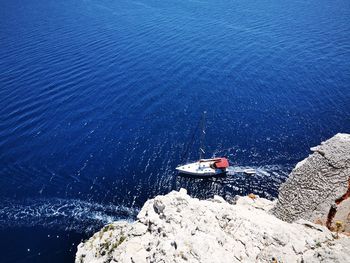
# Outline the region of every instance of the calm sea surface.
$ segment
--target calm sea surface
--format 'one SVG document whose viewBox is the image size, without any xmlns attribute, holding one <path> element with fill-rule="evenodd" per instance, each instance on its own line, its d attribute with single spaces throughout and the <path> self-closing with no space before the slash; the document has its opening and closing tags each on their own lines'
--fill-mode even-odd
<svg viewBox="0 0 350 263">
<path fill-rule="evenodd" d="M 120 219 L 133 220 L 145 200 L 181 187 L 186 187 L 192 196 L 204 198 L 217 194 L 227 197 L 253 192 L 268 198 L 276 197 L 278 188 L 295 164 L 309 154 L 309 148 L 339 132 L 350 132 L 350 2 L 346 0 L 302 0 L 298 1 L 248 0 L 191 1 L 187 0 L 58 0 L 2 0 L 0 8 L 0 262 L 73 262 L 77 244 L 104 224 Z M 198 159 L 198 139 L 197 124 L 203 111 L 207 111 L 206 157 L 226 155 L 234 166 L 257 168 L 257 175 L 251 179 L 241 174 L 207 180 L 178 177 L 174 169 L 180 162 Z"/>
</svg>

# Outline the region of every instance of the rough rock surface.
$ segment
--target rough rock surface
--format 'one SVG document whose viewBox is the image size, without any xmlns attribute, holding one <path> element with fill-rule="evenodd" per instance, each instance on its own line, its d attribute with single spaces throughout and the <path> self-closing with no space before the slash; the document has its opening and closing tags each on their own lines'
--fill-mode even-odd
<svg viewBox="0 0 350 263">
<path fill-rule="evenodd" d="M 325 224 L 331 207 L 337 209 L 338 211 L 333 221 L 333 227 L 336 220 L 343 221 L 349 229 L 350 217 L 350 203 L 348 199 L 343 202 L 337 203 L 336 200 L 340 198 L 349 190 L 350 168 L 350 134 L 338 134 L 316 147 L 310 149 L 314 152 L 309 157 L 299 163 L 291 173 L 287 181 L 280 187 L 279 191 L 278 202 L 271 212 L 279 218 L 286 221 L 291 222 L 301 218 L 311 221 Z"/>
<path fill-rule="evenodd" d="M 350 238 L 341 235 L 338 239 L 325 227 L 302 220 L 292 223 L 285 222 L 268 213 L 275 203 L 265 199 L 259 198 L 240 197 L 233 206 L 220 197 L 216 196 L 210 200 L 198 200 L 187 195 L 186 190 L 182 189 L 178 192 L 174 191 L 164 196 L 159 196 L 146 202 L 139 214 L 137 219 L 134 223 L 122 222 L 116 222 L 107 226 L 88 240 L 78 246 L 76 257 L 76 263 L 92 262 L 96 263 L 109 262 L 128 262 L 132 263 L 147 262 L 199 262 L 203 263 L 240 262 L 350 262 Z"/>
</svg>

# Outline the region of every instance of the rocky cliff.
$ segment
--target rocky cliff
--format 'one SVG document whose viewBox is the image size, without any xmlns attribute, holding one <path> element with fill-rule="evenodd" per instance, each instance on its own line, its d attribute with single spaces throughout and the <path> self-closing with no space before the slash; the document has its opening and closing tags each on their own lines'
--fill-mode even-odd
<svg viewBox="0 0 350 263">
<path fill-rule="evenodd" d="M 200 200 L 193 198 L 186 194 L 186 190 L 182 189 L 178 192 L 174 191 L 164 196 L 158 196 L 154 199 L 147 201 L 138 216 L 137 221 L 132 223 L 122 222 L 116 222 L 104 228 L 87 241 L 79 245 L 76 257 L 76 262 L 136 262 L 275 262 L 321 262 L 350 262 L 350 238 L 344 238 L 337 239 L 327 228 L 307 221 L 301 220 L 291 224 L 283 221 L 268 213 L 273 206 L 273 202 L 260 198 L 240 197 L 235 205 L 230 204 L 217 195 L 211 200 Z"/>
<path fill-rule="evenodd" d="M 306 218 L 312 221 L 317 217 L 313 214 L 322 215 L 329 212 L 326 206 L 346 196 L 346 177 L 349 177 L 348 154 L 349 135 L 338 135 L 314 149 L 314 153 L 294 169 L 288 182 L 281 189 L 279 200 L 274 202 L 252 195 L 248 197 L 239 197 L 233 205 L 218 196 L 209 200 L 198 200 L 187 195 L 186 190 L 174 191 L 164 196 L 159 196 L 146 202 L 138 215 L 137 219 L 134 223 L 122 222 L 116 222 L 105 227 L 88 240 L 80 244 L 76 256 L 76 263 L 92 262 L 96 263 L 109 262 L 217 262 L 350 262 L 350 239 L 345 235 L 332 232 L 326 227 L 300 218 Z M 321 183 L 326 188 L 326 193 L 320 201 L 313 197 L 312 193 L 318 195 Z M 317 207 L 324 204 L 326 199 L 331 201 L 323 208 Z M 314 206 L 307 204 L 311 194 Z"/>
<path fill-rule="evenodd" d="M 278 201 L 272 212 L 281 219 L 290 222 L 294 221 L 301 218 L 326 225 L 331 229 L 336 228 L 335 223 L 341 221 L 344 226 L 343 229 L 349 233 L 350 229 L 350 198 L 350 134 L 338 134 L 320 145 L 310 149 L 314 152 L 309 157 L 297 164 L 287 180 L 280 188 L 279 192 Z"/>
</svg>

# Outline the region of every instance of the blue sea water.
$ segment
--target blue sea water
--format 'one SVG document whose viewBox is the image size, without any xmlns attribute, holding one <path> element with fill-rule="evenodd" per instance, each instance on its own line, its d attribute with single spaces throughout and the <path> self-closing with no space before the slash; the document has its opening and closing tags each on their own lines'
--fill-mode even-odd
<svg viewBox="0 0 350 263">
<path fill-rule="evenodd" d="M 194 196 L 204 198 L 217 194 L 227 197 L 254 192 L 268 198 L 276 197 L 278 188 L 295 164 L 309 154 L 309 148 L 339 132 L 350 132 L 350 2 L 346 0 L 253 1 L 247 0 L 192 1 L 188 0 L 58 0 L 2 0 L 0 11 L 0 233 L 0 262 L 73 262 L 76 244 L 106 223 L 120 219 L 132 220 L 146 199 L 184 187 Z M 195 160 L 199 157 L 195 129 L 203 111 L 207 111 L 206 157 L 226 155 L 234 166 L 255 168 L 259 172 L 252 179 L 240 174 L 223 178 L 199 179 L 178 177 L 173 169 L 182 161 L 187 148 L 190 154 L 184 160 Z"/>
</svg>

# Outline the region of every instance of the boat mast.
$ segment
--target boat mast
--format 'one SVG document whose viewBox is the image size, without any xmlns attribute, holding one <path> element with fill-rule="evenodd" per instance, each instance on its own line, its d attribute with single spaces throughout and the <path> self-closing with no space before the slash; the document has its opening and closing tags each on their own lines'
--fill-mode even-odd
<svg viewBox="0 0 350 263">
<path fill-rule="evenodd" d="M 205 130 L 206 113 L 208 112 L 204 111 L 202 116 L 201 127 L 200 143 L 199 154 L 200 159 L 204 158 L 203 157 L 203 154 L 205 154 L 204 145 L 205 133 L 206 135 Z"/>
</svg>

